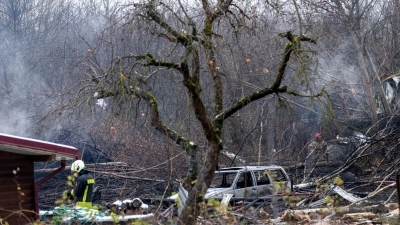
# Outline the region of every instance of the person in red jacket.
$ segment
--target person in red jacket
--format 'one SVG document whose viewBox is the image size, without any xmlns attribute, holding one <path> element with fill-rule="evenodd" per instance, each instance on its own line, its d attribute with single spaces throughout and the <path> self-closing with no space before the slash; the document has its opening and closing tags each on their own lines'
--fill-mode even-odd
<svg viewBox="0 0 400 225">
<path fill-rule="evenodd" d="M 328 157 L 328 153 L 326 152 L 327 144 L 324 140 L 321 134 L 322 133 L 317 132 L 314 136 L 315 138 L 311 143 L 307 145 L 307 155 L 305 165 L 305 170 L 304 170 L 306 181 L 311 181 L 315 178 L 313 178 L 314 174 L 313 175 L 314 168 L 318 162 L 323 160 L 324 159 L 327 161 L 329 161 Z"/>
<path fill-rule="evenodd" d="M 316 161 L 320 160 L 325 157 L 325 160 L 329 161 L 328 160 L 328 156 L 326 152 L 327 143 L 324 140 L 321 134 L 322 133 L 317 132 L 315 135 L 315 140 L 314 140 L 307 146 L 308 154 L 312 155 L 315 161 L 316 159 Z"/>
</svg>

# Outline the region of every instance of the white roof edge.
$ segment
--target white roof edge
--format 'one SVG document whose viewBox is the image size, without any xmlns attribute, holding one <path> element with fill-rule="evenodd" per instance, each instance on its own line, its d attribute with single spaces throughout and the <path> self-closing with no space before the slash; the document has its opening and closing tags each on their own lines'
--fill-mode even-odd
<svg viewBox="0 0 400 225">
<path fill-rule="evenodd" d="M 44 141 L 37 139 L 29 138 L 18 136 L 12 135 L 1 133 L 0 132 L 0 136 L 5 136 L 13 138 L 25 140 L 37 142 L 42 143 L 58 146 L 66 148 L 69 148 L 73 150 L 77 150 L 78 149 L 72 146 L 60 144 L 52 142 Z"/>
</svg>

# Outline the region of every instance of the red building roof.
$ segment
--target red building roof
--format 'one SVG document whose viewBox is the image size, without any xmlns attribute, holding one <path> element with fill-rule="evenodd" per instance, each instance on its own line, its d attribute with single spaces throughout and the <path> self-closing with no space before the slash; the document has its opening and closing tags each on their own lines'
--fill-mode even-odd
<svg viewBox="0 0 400 225">
<path fill-rule="evenodd" d="M 53 143 L 39 140 L 35 139 L 25 138 L 11 135 L 0 133 L 0 151 L 4 151 L 14 153 L 25 155 L 39 156 L 52 156 L 52 160 L 74 160 L 81 157 L 77 148 L 70 146 Z"/>
<path fill-rule="evenodd" d="M 48 142 L 35 139 L 26 138 L 0 133 L 0 174 L 2 178 L 0 185 L 0 217 L 7 217 L 7 221 L 10 225 L 17 224 L 25 224 L 30 220 L 37 219 L 37 214 L 34 214 L 30 211 L 24 213 L 26 217 L 22 217 L 18 214 L 12 215 L 9 213 L 18 210 L 24 203 L 24 209 L 27 210 L 33 210 L 37 213 L 39 212 L 38 195 L 39 186 L 64 170 L 66 166 L 66 160 L 75 160 L 82 157 L 75 147 Z M 35 182 L 34 175 L 34 162 L 47 161 L 51 161 L 56 160 L 61 161 L 60 166 L 39 180 Z M 18 175 L 18 184 L 20 189 L 15 188 L 15 168 L 22 168 Z M 20 192 L 25 193 L 22 197 Z"/>
</svg>

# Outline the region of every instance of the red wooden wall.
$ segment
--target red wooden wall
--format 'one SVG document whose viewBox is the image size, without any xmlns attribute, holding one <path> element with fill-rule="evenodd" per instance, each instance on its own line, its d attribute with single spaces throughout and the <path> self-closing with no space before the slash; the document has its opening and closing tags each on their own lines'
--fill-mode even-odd
<svg viewBox="0 0 400 225">
<path fill-rule="evenodd" d="M 11 225 L 20 225 L 27 224 L 34 220 L 35 215 L 34 212 L 34 163 L 29 156 L 6 152 L 0 151 L 0 217 Z M 16 175 L 12 172 L 16 170 Z M 20 171 L 17 171 L 18 167 Z M 17 190 L 19 186 L 20 190 Z"/>
</svg>

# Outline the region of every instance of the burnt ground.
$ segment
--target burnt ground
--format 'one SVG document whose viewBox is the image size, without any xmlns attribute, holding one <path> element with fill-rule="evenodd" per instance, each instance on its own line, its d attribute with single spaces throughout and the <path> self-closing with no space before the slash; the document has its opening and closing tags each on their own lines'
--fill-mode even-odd
<svg viewBox="0 0 400 225">
<path fill-rule="evenodd" d="M 358 224 L 363 223 L 368 224 L 400 224 L 397 215 L 393 210 L 397 209 L 397 194 L 395 186 L 393 186 L 384 191 L 380 192 L 373 197 L 366 199 L 347 208 L 352 203 L 335 193 L 326 193 L 326 188 L 332 183 L 326 182 L 295 189 L 293 194 L 285 196 L 274 196 L 256 201 L 244 199 L 231 204 L 231 208 L 225 212 L 211 205 L 202 215 L 199 224 L 280 224 L 285 222 L 291 224 Z M 143 199 L 145 203 L 150 205 L 150 211 L 156 214 L 156 218 L 153 224 L 167 222 L 169 218 L 173 219 L 176 215 L 176 208 L 174 213 L 161 216 L 172 203 L 160 201 L 165 183 L 159 182 L 132 180 L 126 180 L 122 181 L 114 177 L 98 177 L 97 182 L 102 191 L 102 199 L 95 204 L 105 205 L 116 200 L 122 200 L 137 197 Z M 364 198 L 375 191 L 388 185 L 394 185 L 395 179 L 389 179 L 384 181 L 371 179 L 367 178 L 348 181 L 340 185 L 346 192 L 350 193 L 359 198 Z M 53 179 L 41 187 L 44 190 L 40 197 L 40 208 L 44 210 L 50 210 L 54 208 L 56 199 L 59 199 L 60 194 L 66 187 L 63 177 Z M 346 218 L 345 215 L 357 213 L 374 213 L 373 217 L 369 216 L 353 219 Z M 324 200 L 322 204 L 315 207 L 306 204 L 301 206 L 296 206 L 301 200 L 308 199 L 308 203 L 312 203 L 322 199 Z M 165 195 L 166 197 L 172 195 L 173 187 Z M 293 215 L 285 217 L 285 212 Z M 65 176 L 70 175 L 66 171 Z M 47 193 L 45 199 L 43 193 Z M 163 203 L 162 207 L 159 207 L 161 203 Z"/>
</svg>

